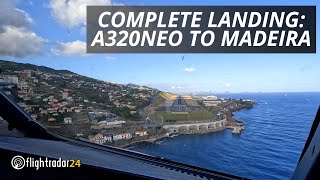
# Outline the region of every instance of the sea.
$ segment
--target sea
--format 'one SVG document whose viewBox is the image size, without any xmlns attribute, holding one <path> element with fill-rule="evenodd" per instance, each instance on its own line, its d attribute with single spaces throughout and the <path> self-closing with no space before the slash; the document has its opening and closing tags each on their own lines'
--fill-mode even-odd
<svg viewBox="0 0 320 180">
<path fill-rule="evenodd" d="M 235 118 L 246 123 L 244 131 L 239 135 L 233 135 L 230 130 L 226 130 L 204 134 L 184 135 L 175 136 L 156 143 L 143 145 L 135 147 L 131 150 L 162 157 L 176 161 L 209 169 L 253 179 L 291 179 L 294 172 L 312 124 L 320 104 L 320 92 L 310 93 L 250 93 L 228 94 L 217 94 L 218 97 L 227 98 L 240 98 L 254 100 L 258 103 L 252 108 L 233 113 Z"/>
</svg>

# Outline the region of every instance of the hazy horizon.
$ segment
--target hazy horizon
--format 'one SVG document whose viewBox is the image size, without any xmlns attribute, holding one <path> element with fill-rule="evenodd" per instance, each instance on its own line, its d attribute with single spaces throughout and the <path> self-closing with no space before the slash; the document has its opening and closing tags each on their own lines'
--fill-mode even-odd
<svg viewBox="0 0 320 180">
<path fill-rule="evenodd" d="M 6 18 L 0 18 L 0 54 L 0 58 L 11 61 L 41 65 L 57 69 L 66 69 L 82 75 L 102 80 L 123 84 L 132 83 L 150 86 L 164 91 L 179 92 L 213 91 L 220 92 L 293 92 L 320 91 L 320 84 L 317 79 L 320 75 L 320 68 L 319 53 L 311 54 L 217 54 L 141 54 L 86 54 L 86 15 L 84 6 L 80 5 L 115 5 L 205 5 L 316 5 L 319 11 L 319 1 L 313 0 L 302 1 L 293 0 L 260 2 L 251 0 L 247 0 L 239 2 L 227 1 L 212 2 L 207 0 L 203 1 L 189 0 L 181 2 L 140 0 L 132 1 L 90 0 L 80 1 L 76 0 L 72 3 L 56 0 L 38 3 L 29 0 L 23 1 L 13 1 L 5 0 L 0 2 L 0 10 Z M 317 24 L 319 24 L 320 18 L 317 18 Z M 316 40 L 319 42 L 319 35 Z"/>
</svg>

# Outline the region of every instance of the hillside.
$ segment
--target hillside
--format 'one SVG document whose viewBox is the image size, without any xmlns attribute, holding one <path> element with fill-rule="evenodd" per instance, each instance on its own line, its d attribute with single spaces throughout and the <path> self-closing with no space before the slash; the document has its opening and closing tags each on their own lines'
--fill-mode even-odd
<svg viewBox="0 0 320 180">
<path fill-rule="evenodd" d="M 138 112 L 142 108 L 150 104 L 150 100 L 159 94 L 159 90 L 149 87 L 129 84 L 125 85 L 108 82 L 103 81 L 80 75 L 67 70 L 57 70 L 43 66 L 38 66 L 30 64 L 25 64 L 0 60 L 0 67 L 3 71 L 0 75 L 0 83 L 7 86 L 2 86 L 4 91 L 22 105 L 26 111 L 35 116 L 40 120 L 47 122 L 50 118 L 56 119 L 52 124 L 57 124 L 62 123 L 64 118 L 70 116 L 83 120 L 80 122 L 93 121 L 100 121 L 106 117 L 98 118 L 95 116 L 88 116 L 88 111 L 102 112 L 115 114 L 110 116 L 126 120 L 138 120 L 142 118 Z"/>
<path fill-rule="evenodd" d="M 72 72 L 67 70 L 57 70 L 44 66 L 39 66 L 27 63 L 18 63 L 9 61 L 1 60 L 0 61 L 0 69 L 2 66 L 2 69 L 7 68 L 10 70 L 17 71 L 22 71 L 28 69 L 28 70 L 39 71 L 50 73 L 59 74 L 76 74 Z"/>
</svg>

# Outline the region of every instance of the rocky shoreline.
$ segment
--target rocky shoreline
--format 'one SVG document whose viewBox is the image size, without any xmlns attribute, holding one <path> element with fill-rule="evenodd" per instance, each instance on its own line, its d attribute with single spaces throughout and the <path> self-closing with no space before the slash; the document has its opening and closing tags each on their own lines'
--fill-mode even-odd
<svg viewBox="0 0 320 180">
<path fill-rule="evenodd" d="M 156 143 L 163 140 L 176 137 L 176 136 L 183 135 L 191 135 L 200 134 L 211 133 L 218 132 L 229 128 L 227 126 L 216 129 L 210 130 L 192 131 L 187 132 L 183 133 L 174 133 L 168 134 L 164 136 L 156 137 L 145 140 L 137 141 L 129 143 L 125 145 L 120 146 L 118 147 L 129 149 L 131 149 L 137 146 L 143 145 Z"/>
</svg>

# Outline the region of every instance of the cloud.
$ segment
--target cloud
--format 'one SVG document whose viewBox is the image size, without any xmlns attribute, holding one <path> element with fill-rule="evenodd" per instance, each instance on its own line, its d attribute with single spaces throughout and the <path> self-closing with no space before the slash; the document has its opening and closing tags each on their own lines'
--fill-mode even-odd
<svg viewBox="0 0 320 180">
<path fill-rule="evenodd" d="M 218 87 L 224 87 L 225 88 L 230 87 L 233 85 L 231 83 L 225 82 L 219 82 L 218 85 Z"/>
<path fill-rule="evenodd" d="M 0 8 L 1 13 L 0 20 L 0 25 L 3 26 L 7 25 L 17 27 L 26 27 L 32 24 L 33 20 L 31 18 L 29 14 L 22 10 L 16 8 L 12 9 L 2 9 Z"/>
<path fill-rule="evenodd" d="M 43 52 L 43 48 L 47 40 L 43 39 L 43 38 L 38 36 L 34 33 L 22 27 L 18 28 L 19 27 L 12 27 L 7 25 L 2 27 L 3 32 L 0 32 L 0 54 L 9 56 L 22 57 L 30 56 L 35 55 L 41 55 Z"/>
<path fill-rule="evenodd" d="M 77 41 L 67 42 L 60 42 L 57 44 L 57 48 L 51 49 L 51 51 L 54 55 L 61 56 L 83 56 L 87 55 L 86 52 L 86 43 L 82 41 L 76 40 Z"/>
<path fill-rule="evenodd" d="M 82 26 L 85 25 L 86 21 L 86 6 L 89 5 L 112 5 L 111 0 L 60 0 L 53 0 L 49 3 L 49 7 L 51 10 L 51 14 L 56 18 L 59 23 L 65 26 L 70 27 Z"/>
<path fill-rule="evenodd" d="M 82 56 L 86 55 L 86 43 L 78 40 L 71 42 L 63 42 L 53 43 L 39 36 L 30 30 L 31 24 L 33 24 L 33 20 L 28 13 L 15 7 L 14 1 L 7 0 L 3 0 L 0 4 L 0 10 L 1 14 L 0 19 L 0 55 L 20 57 L 24 57 L 44 54 L 45 50 L 45 46 L 50 44 L 56 47 L 51 48 L 51 52 L 55 55 L 62 56 Z M 66 23 L 71 23 L 71 25 L 78 24 L 85 23 L 85 12 L 87 4 L 102 4 L 102 0 L 75 0 L 71 1 L 59 0 L 52 0 L 51 3 L 55 8 L 64 7 L 58 5 L 65 4 L 67 9 L 60 9 L 53 12 L 59 13 L 60 20 Z M 64 16 L 67 16 L 65 17 L 70 19 L 63 19 Z M 103 2 L 108 2 L 110 1 L 103 0 Z"/>
<path fill-rule="evenodd" d="M 189 68 L 185 68 L 184 71 L 190 73 L 196 71 L 196 68 L 192 67 L 187 67 Z"/>
<path fill-rule="evenodd" d="M 1 14 L 0 19 L 0 24 L 1 28 L 8 25 L 8 26 L 21 27 L 26 27 L 32 24 L 33 20 L 32 19 L 28 13 L 15 7 L 12 1 L 8 0 L 1 0 L 0 5 L 0 10 Z"/>
<path fill-rule="evenodd" d="M 37 35 L 29 29 L 31 24 L 33 24 L 33 20 L 28 13 L 15 7 L 14 1 L 8 0 L 2 0 L 0 3 L 0 10 L 1 14 L 0 19 L 0 55 L 19 57 L 23 57 L 30 56 L 39 55 L 43 54 L 44 47 L 47 42 L 45 39 Z"/>
</svg>

